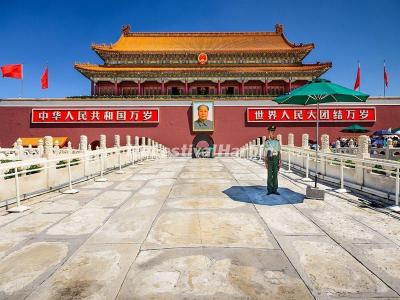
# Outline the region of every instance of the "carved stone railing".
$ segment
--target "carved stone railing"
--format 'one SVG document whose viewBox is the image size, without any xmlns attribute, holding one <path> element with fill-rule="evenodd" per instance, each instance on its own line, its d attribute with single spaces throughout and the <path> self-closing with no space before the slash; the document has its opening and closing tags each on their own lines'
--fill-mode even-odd
<svg viewBox="0 0 400 300">
<path fill-rule="evenodd" d="M 146 160 L 151 160 L 170 157 L 170 153 L 169 149 L 153 140 L 143 137 L 141 139 L 141 144 L 139 137 L 135 137 L 135 144 L 132 146 L 130 136 L 125 137 L 127 142 L 125 146 L 120 146 L 120 139 L 117 134 L 114 138 L 114 146 L 110 148 L 106 148 L 106 138 L 104 134 L 100 138 L 100 147 L 94 150 L 89 148 L 86 136 L 81 136 L 80 140 L 79 149 L 72 149 L 70 143 L 66 149 L 59 149 L 57 144 L 53 146 L 51 137 L 45 137 L 44 141 L 43 149 L 40 149 L 38 157 L 31 157 L 20 160 L 3 163 L 0 164 L 0 206 L 8 205 L 16 202 L 18 207 L 20 207 L 20 200 L 30 197 L 36 194 L 51 190 L 69 187 L 68 191 L 77 191 L 71 187 L 76 182 L 91 178 L 100 178 L 105 181 L 104 173 L 116 170 L 122 173 L 122 168 L 126 166 L 140 164 Z"/>
</svg>

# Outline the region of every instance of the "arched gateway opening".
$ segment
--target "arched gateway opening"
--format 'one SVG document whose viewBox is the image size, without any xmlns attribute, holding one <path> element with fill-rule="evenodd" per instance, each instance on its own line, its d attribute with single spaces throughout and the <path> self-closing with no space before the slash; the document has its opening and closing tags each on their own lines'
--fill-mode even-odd
<svg viewBox="0 0 400 300">
<path fill-rule="evenodd" d="M 192 144 L 192 158 L 213 158 L 214 156 L 214 142 L 211 136 L 207 134 L 199 134 L 194 137 Z"/>
</svg>

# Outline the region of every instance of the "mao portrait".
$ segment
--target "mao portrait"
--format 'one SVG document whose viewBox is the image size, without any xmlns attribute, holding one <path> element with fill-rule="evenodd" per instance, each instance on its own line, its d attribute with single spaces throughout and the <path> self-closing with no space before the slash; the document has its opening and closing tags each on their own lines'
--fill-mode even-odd
<svg viewBox="0 0 400 300">
<path fill-rule="evenodd" d="M 214 129 L 214 117 L 213 102 L 211 101 L 204 102 L 193 102 L 192 111 L 193 119 L 192 117 L 193 123 L 193 131 L 213 131 Z"/>
</svg>

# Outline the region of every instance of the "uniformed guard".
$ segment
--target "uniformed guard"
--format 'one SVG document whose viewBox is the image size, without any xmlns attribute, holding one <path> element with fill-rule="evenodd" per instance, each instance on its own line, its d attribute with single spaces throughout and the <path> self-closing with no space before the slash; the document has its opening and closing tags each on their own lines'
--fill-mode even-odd
<svg viewBox="0 0 400 300">
<path fill-rule="evenodd" d="M 280 195 L 278 191 L 277 192 L 278 186 L 278 172 L 281 165 L 281 146 L 279 140 L 275 138 L 275 134 L 276 126 L 274 125 L 268 126 L 269 136 L 264 145 L 264 149 L 265 165 L 268 170 L 267 191 L 268 189 L 267 195 L 273 194 Z"/>
</svg>

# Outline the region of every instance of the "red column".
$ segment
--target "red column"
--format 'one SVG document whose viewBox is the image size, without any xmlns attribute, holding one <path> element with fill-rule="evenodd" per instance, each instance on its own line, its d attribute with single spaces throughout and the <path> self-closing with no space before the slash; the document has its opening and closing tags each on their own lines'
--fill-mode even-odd
<svg viewBox="0 0 400 300">
<path fill-rule="evenodd" d="M 292 88 L 291 77 L 289 80 L 289 92 L 291 92 Z"/>
<path fill-rule="evenodd" d="M 219 89 L 217 91 L 218 95 L 221 95 L 221 83 L 219 79 L 218 81 L 218 85 L 217 89 Z"/>
<path fill-rule="evenodd" d="M 95 95 L 94 94 L 94 82 L 95 81 L 91 80 L 91 96 Z"/>
<path fill-rule="evenodd" d="M 268 95 L 268 80 L 265 80 L 264 85 L 264 95 Z"/>
<path fill-rule="evenodd" d="M 141 92 L 141 82 L 139 79 L 138 84 L 138 95 L 139 95 L 143 94 Z"/>
<path fill-rule="evenodd" d="M 243 94 L 244 96 L 245 91 L 244 86 L 244 80 L 241 81 L 241 87 L 240 85 L 241 90 L 240 92 L 242 96 Z"/>
<path fill-rule="evenodd" d="M 116 81 L 114 84 L 114 95 L 118 95 L 118 84 Z"/>
<path fill-rule="evenodd" d="M 185 82 L 185 95 L 188 95 L 188 83 L 186 79 Z"/>
<path fill-rule="evenodd" d="M 161 85 L 161 94 L 164 95 L 165 95 L 165 85 L 164 80 L 162 80 Z"/>
</svg>

